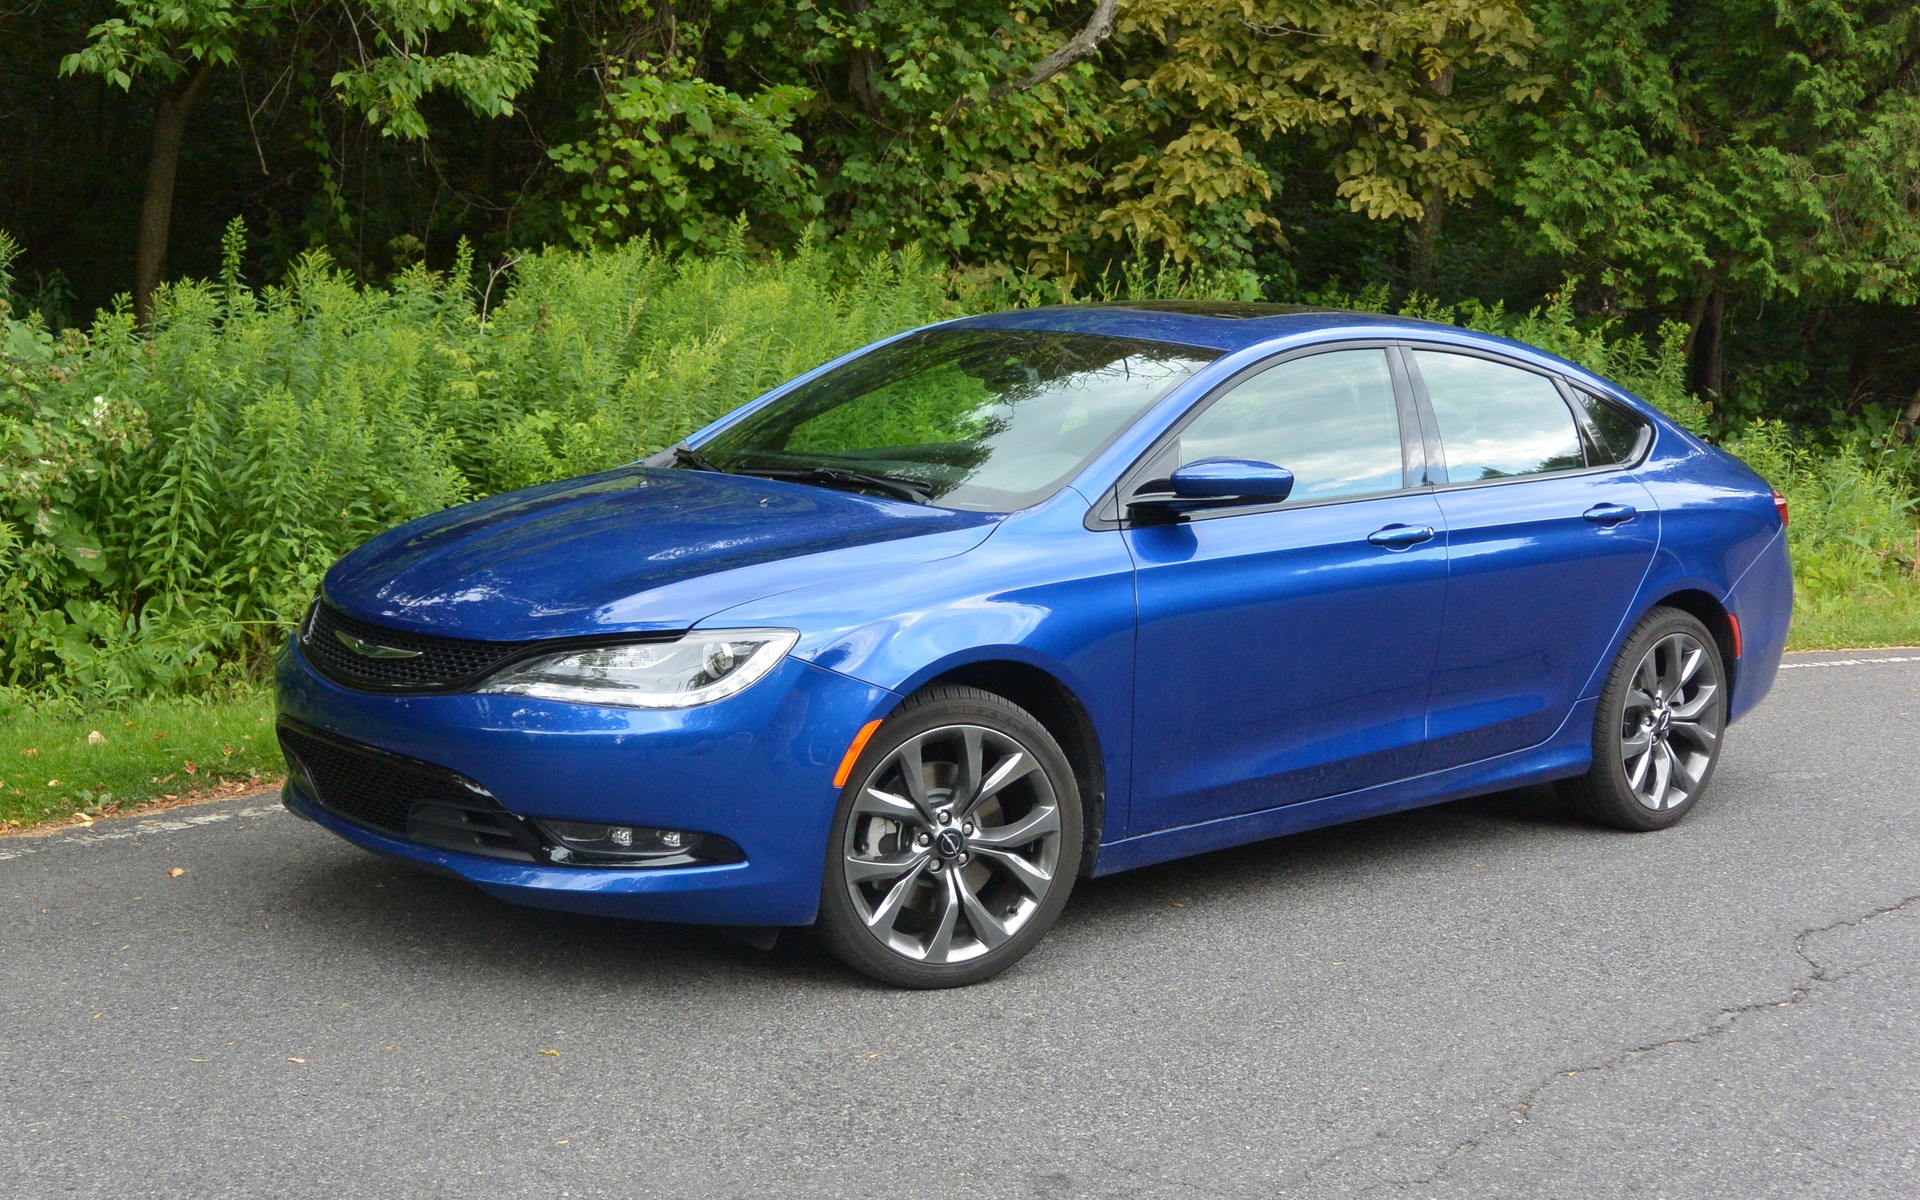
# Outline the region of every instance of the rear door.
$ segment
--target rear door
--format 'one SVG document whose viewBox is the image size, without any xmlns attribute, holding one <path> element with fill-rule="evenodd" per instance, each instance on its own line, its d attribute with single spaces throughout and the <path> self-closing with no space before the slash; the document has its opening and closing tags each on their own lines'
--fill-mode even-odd
<svg viewBox="0 0 1920 1200">
<path fill-rule="evenodd" d="M 1212 456 L 1253 459 L 1287 467 L 1298 481 L 1288 502 L 1198 513 L 1178 522 L 1127 525 L 1125 536 L 1134 558 L 1139 613 L 1134 742 L 1135 829 L 1147 831 L 1265 809 L 1380 783 L 1412 773 L 1421 752 L 1429 678 L 1438 644 L 1446 568 L 1444 523 L 1424 476 L 1423 445 L 1410 394 L 1387 346 L 1374 345 L 1293 357 L 1245 374 L 1199 407 L 1122 485 L 1122 498 L 1180 465 Z"/>
<path fill-rule="evenodd" d="M 1624 468 L 1639 452 L 1644 423 L 1606 405 L 1604 415 L 1625 420 L 1610 443 L 1584 406 L 1589 403 L 1548 374 L 1489 355 L 1409 347 L 1406 353 L 1429 438 L 1428 454 L 1445 483 L 1435 494 L 1449 533 L 1445 620 L 1432 686 L 1422 771 L 1445 768 L 1536 745 L 1559 728 L 1614 640 L 1657 548 L 1660 524 L 1651 494 Z"/>
</svg>

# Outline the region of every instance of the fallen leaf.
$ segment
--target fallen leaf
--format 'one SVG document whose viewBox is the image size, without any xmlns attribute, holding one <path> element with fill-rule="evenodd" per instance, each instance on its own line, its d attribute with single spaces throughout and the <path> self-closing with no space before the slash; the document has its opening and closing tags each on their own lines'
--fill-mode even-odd
<svg viewBox="0 0 1920 1200">
<path fill-rule="evenodd" d="M 537 1052 L 543 1055 L 559 1057 L 561 1053 L 556 1049 L 541 1048 Z"/>
<path fill-rule="evenodd" d="M 38 748 L 26 748 L 21 751 L 23 757 L 31 758 L 38 757 L 39 753 Z"/>
<path fill-rule="evenodd" d="M 92 1019 L 96 1020 L 100 1019 L 103 1014 L 101 1013 L 92 1014 Z"/>
<path fill-rule="evenodd" d="M 104 744 L 107 740 L 104 734 L 98 730 L 94 730 L 89 732 L 87 739 L 89 744 L 94 745 Z"/>
<path fill-rule="evenodd" d="M 174 867 L 167 871 L 168 878 L 177 878 L 182 876 L 187 873 L 186 869 L 178 867 Z"/>
<path fill-rule="evenodd" d="M 291 1063 L 304 1065 L 308 1061 L 304 1058 L 296 1057 L 289 1057 L 285 1060 Z"/>
<path fill-rule="evenodd" d="M 183 760 L 183 768 L 188 775 L 197 775 L 197 764 L 189 760 Z"/>
<path fill-rule="evenodd" d="M 196 1063 L 207 1063 L 209 1060 L 202 1058 L 192 1058 L 188 1061 Z"/>
<path fill-rule="evenodd" d="M 568 1145 L 571 1139 L 558 1139 L 552 1144 L 559 1145 Z"/>
<path fill-rule="evenodd" d="M 165 731 L 159 731 L 154 734 L 152 740 L 157 741 L 163 740 L 166 736 Z"/>
<path fill-rule="evenodd" d="M 48 781 L 46 786 L 50 788 L 58 787 L 61 783 L 56 778 Z"/>
</svg>

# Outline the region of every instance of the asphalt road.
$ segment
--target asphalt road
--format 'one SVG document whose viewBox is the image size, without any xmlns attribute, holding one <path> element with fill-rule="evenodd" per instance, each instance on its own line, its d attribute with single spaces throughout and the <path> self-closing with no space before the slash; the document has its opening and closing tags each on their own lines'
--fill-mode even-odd
<svg viewBox="0 0 1920 1200">
<path fill-rule="evenodd" d="M 1005 977 L 961 992 L 914 994 L 878 989 L 800 945 L 759 952 L 703 932 L 518 911 L 453 882 L 390 867 L 257 798 L 48 838 L 0 840 L 0 1192 L 8 1196 L 1216 1196 L 1915 1197 L 1920 1184 L 1920 652 L 1794 657 L 1765 707 L 1734 729 L 1716 783 L 1690 820 L 1666 834 L 1626 835 L 1572 823 L 1543 791 L 1517 792 L 1241 849 L 1085 884 L 1038 955 Z"/>
</svg>

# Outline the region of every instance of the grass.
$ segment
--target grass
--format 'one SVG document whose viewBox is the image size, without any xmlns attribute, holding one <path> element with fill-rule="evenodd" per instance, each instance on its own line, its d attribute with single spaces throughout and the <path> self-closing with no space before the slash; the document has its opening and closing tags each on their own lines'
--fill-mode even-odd
<svg viewBox="0 0 1920 1200">
<path fill-rule="evenodd" d="M 78 813 L 99 817 L 216 782 L 274 777 L 285 770 L 272 730 L 272 699 L 265 689 L 253 689 L 200 697 L 150 699 L 92 709 L 25 701 L 18 691 L 0 693 L 0 830 L 69 818 Z M 1920 644 L 1920 610 L 1908 595 L 1896 593 L 1849 597 L 1843 603 L 1800 600 L 1788 648 L 1795 651 Z"/>
<path fill-rule="evenodd" d="M 145 699 L 92 710 L 66 705 L 27 702 L 18 692 L 0 692 L 0 830 L 72 817 L 110 815 L 138 803 L 178 794 L 219 782 L 272 776 L 285 770 L 272 729 L 272 698 L 265 689 L 256 689 L 201 697 Z"/>
<path fill-rule="evenodd" d="M 1920 646 L 1920 600 L 1910 591 L 1888 591 L 1832 597 L 1808 597 L 1803 593 L 1796 595 L 1796 610 L 1789 638 L 1790 651 L 1864 648 L 1880 646 Z"/>
</svg>

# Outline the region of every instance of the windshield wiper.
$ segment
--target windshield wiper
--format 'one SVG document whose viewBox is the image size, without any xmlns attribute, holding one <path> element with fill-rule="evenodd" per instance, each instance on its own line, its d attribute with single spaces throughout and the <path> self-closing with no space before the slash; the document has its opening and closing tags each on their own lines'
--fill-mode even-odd
<svg viewBox="0 0 1920 1200">
<path fill-rule="evenodd" d="M 726 470 L 690 446 L 683 443 L 669 448 L 662 457 L 668 457 L 672 466 L 690 468 L 715 473 L 728 473 Z"/>
<path fill-rule="evenodd" d="M 817 466 L 804 468 L 758 467 L 742 468 L 739 473 L 781 479 L 790 479 L 846 489 L 863 489 L 881 492 L 894 497 L 921 504 L 927 504 L 932 498 L 932 490 L 920 481 L 904 476 L 866 472 L 840 467 Z"/>
</svg>

